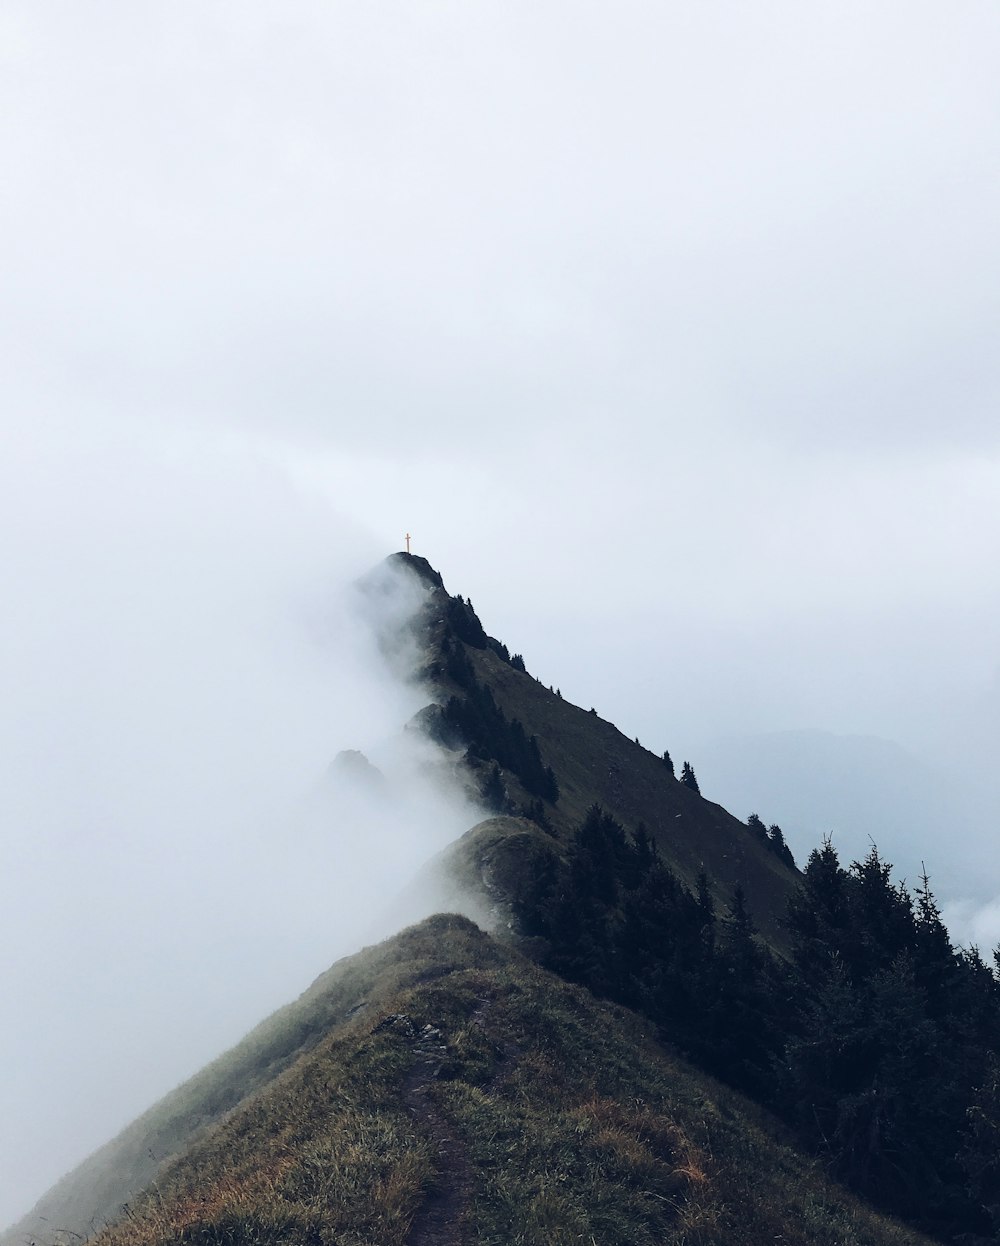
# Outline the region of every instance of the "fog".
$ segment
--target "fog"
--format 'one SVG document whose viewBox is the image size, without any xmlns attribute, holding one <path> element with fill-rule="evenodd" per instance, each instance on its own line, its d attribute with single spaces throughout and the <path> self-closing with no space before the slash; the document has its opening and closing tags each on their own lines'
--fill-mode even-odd
<svg viewBox="0 0 1000 1246">
<path fill-rule="evenodd" d="M 0 775 L 4 852 L 0 909 L 0 986 L 7 1022 L 0 1037 L 1 1220 L 14 1219 L 54 1179 L 162 1094 L 303 988 L 337 957 L 390 932 L 419 911 L 395 912 L 392 902 L 428 858 L 479 819 L 449 776 L 448 760 L 404 724 L 428 699 L 414 682 L 414 642 L 404 625 L 424 593 L 417 580 L 381 569 L 376 591 L 359 594 L 353 582 L 380 562 L 383 553 L 336 514 L 302 504 L 278 476 L 244 452 L 147 428 L 136 443 L 121 442 L 112 460 L 102 447 L 20 443 L 17 463 L 4 466 L 0 509 L 24 556 L 7 560 L 1 633 Z M 331 762 L 342 749 L 362 749 L 376 770 Z"/>
<path fill-rule="evenodd" d="M 0 14 L 2 521 L 3 1000 L 1 1220 L 19 1213 L 50 1178 L 327 964 L 355 911 L 324 888 L 339 872 L 312 810 L 332 756 L 359 747 L 391 771 L 419 775 L 412 804 L 437 809 L 426 768 L 390 747 L 419 698 L 387 672 L 339 599 L 340 588 L 402 544 L 404 533 L 543 681 L 696 769 L 703 791 L 769 818 L 795 817 L 805 842 L 832 828 L 847 860 L 864 852 L 870 835 L 911 880 L 923 858 L 961 938 L 1000 939 L 998 587 L 1000 190 L 1000 11 L 994 3 L 758 4 L 385 4 L 210 0 L 199 6 L 6 2 Z M 720 738 L 775 739 L 803 731 L 879 744 L 842 782 L 873 775 L 872 809 L 903 782 L 871 758 L 930 776 L 942 830 L 865 816 L 767 755 L 751 783 L 715 749 Z M 448 802 L 441 814 L 415 815 L 429 849 L 452 832 Z"/>
</svg>

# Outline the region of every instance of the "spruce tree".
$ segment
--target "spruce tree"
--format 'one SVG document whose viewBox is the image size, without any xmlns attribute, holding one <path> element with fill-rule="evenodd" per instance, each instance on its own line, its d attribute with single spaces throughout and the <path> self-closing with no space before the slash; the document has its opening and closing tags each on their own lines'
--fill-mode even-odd
<svg viewBox="0 0 1000 1246">
<path fill-rule="evenodd" d="M 755 813 L 751 813 L 747 820 L 747 826 L 752 835 L 761 842 L 766 842 L 768 837 L 767 827 L 761 818 Z"/>
<path fill-rule="evenodd" d="M 700 794 L 700 788 L 693 769 L 688 761 L 684 760 L 680 780 L 685 786 L 697 793 Z"/>
<path fill-rule="evenodd" d="M 489 772 L 482 788 L 482 800 L 487 809 L 500 813 L 506 812 L 508 800 L 500 766 L 495 762 Z"/>
<path fill-rule="evenodd" d="M 967 1111 L 967 1128 L 965 1142 L 959 1157 L 970 1194 L 988 1218 L 996 1234 L 1000 1235 L 1000 1061 L 992 1053 Z"/>
<path fill-rule="evenodd" d="M 767 830 L 767 839 L 768 845 L 775 855 L 791 868 L 795 867 L 794 857 L 788 847 L 781 829 L 777 824 L 772 824 Z"/>
<path fill-rule="evenodd" d="M 705 947 L 709 953 L 714 952 L 716 916 L 714 903 L 709 886 L 707 874 L 702 869 L 697 876 L 696 885 L 697 889 L 696 898 L 698 918 L 702 930 Z"/>
</svg>

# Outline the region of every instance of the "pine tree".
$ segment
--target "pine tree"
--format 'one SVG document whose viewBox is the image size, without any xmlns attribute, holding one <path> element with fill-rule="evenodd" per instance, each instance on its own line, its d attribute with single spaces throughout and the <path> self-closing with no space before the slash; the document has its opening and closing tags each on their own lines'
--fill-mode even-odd
<svg viewBox="0 0 1000 1246">
<path fill-rule="evenodd" d="M 674 764 L 668 751 L 664 750 L 662 757 L 663 762 L 672 777 L 675 777 L 675 773 Z"/>
<path fill-rule="evenodd" d="M 912 948 L 915 934 L 915 922 L 912 900 L 904 884 L 894 884 L 892 880 L 892 865 L 881 858 L 874 843 L 865 860 L 851 864 L 852 885 L 850 889 L 852 920 L 855 936 L 846 950 L 849 968 L 859 981 L 892 964 L 899 954 Z"/>
<path fill-rule="evenodd" d="M 640 822 L 633 833 L 633 840 L 636 865 L 636 873 L 639 878 L 651 867 L 656 859 L 655 844 L 652 840 L 644 823 Z"/>
<path fill-rule="evenodd" d="M 755 813 L 751 813 L 747 820 L 747 826 L 752 835 L 761 842 L 766 842 L 768 837 L 767 828 L 761 818 Z"/>
<path fill-rule="evenodd" d="M 795 868 L 794 858 L 785 840 L 781 827 L 773 823 L 767 830 L 767 840 L 769 848 L 787 865 L 791 868 Z"/>
<path fill-rule="evenodd" d="M 758 941 L 742 887 L 737 884 L 725 918 L 718 923 L 714 954 L 709 965 L 701 1025 L 702 1056 L 711 1070 L 739 1088 L 761 1096 L 768 1094 L 773 1078 L 772 1068 L 782 1045 L 782 1037 L 774 1014 L 779 995 L 777 987 L 777 969 L 769 954 Z"/>
<path fill-rule="evenodd" d="M 495 762 L 489 772 L 482 788 L 482 800 L 487 809 L 500 813 L 507 812 L 508 798 L 500 766 Z"/>
<path fill-rule="evenodd" d="M 1000 1061 L 991 1053 L 986 1069 L 967 1112 L 967 1130 L 965 1143 L 959 1157 L 968 1184 L 969 1192 L 989 1218 L 995 1233 L 1000 1234 Z"/>
<path fill-rule="evenodd" d="M 693 769 L 688 761 L 684 760 L 680 780 L 685 786 L 697 793 L 700 794 L 700 788 Z"/>
<path fill-rule="evenodd" d="M 551 766 L 546 766 L 544 773 L 544 780 L 542 785 L 541 794 L 551 803 L 556 803 L 559 799 L 560 792 L 557 780 L 554 772 Z"/>
<path fill-rule="evenodd" d="M 950 1010 L 951 998 L 958 985 L 960 963 L 952 946 L 924 868 L 921 875 L 921 882 L 916 891 L 914 961 L 917 981 L 926 994 L 931 1015 L 940 1020 Z"/>
<path fill-rule="evenodd" d="M 696 897 L 698 916 L 702 929 L 704 942 L 709 952 L 714 951 L 716 918 L 714 901 L 711 894 L 707 874 L 702 869 L 697 876 L 696 886 L 697 890 Z"/>
<path fill-rule="evenodd" d="M 849 895 L 852 880 L 842 866 L 830 839 L 825 838 L 821 848 L 812 851 L 804 869 L 802 885 L 789 902 L 786 923 L 792 937 L 792 960 L 805 983 L 820 981 L 826 976 L 831 958 L 842 958 L 852 940 Z"/>
</svg>

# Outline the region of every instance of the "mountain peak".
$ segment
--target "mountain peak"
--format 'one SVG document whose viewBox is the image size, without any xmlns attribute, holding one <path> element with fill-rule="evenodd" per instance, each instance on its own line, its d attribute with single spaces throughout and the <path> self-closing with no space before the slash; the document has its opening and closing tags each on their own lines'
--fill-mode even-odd
<svg viewBox="0 0 1000 1246">
<path fill-rule="evenodd" d="M 426 558 L 403 551 L 397 551 L 387 557 L 386 562 L 391 567 L 403 566 L 431 587 L 444 589 L 444 583 L 440 573 L 431 566 Z"/>
</svg>

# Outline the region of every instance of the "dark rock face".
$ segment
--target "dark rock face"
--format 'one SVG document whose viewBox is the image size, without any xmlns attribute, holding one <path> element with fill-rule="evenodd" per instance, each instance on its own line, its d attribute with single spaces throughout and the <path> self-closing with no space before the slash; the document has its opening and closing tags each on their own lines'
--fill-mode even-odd
<svg viewBox="0 0 1000 1246">
<path fill-rule="evenodd" d="M 443 580 L 439 572 L 435 570 L 425 558 L 404 552 L 398 552 L 389 556 L 386 561 L 392 565 L 401 565 L 405 567 L 431 587 L 444 588 Z"/>
</svg>

